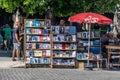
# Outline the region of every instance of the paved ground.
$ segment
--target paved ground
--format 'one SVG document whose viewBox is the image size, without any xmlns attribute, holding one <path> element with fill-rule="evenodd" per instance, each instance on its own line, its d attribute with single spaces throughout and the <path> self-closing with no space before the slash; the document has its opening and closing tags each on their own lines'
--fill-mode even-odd
<svg viewBox="0 0 120 80">
<path fill-rule="evenodd" d="M 12 62 L 11 57 L 0 57 L 0 68 L 3 68 L 1 69 L 6 68 L 10 68 L 19 67 L 23 67 L 25 65 L 24 62 L 20 61 L 13 61 Z"/>
<path fill-rule="evenodd" d="M 2 55 L 4 56 L 0 56 L 0 80 L 120 80 L 120 71 L 116 70 L 116 71 L 101 70 L 93 71 L 84 70 L 74 69 L 62 69 L 52 68 L 54 69 L 48 68 L 20 68 L 25 65 L 23 64 L 25 63 L 18 61 L 14 61 L 16 62 L 11 61 L 11 57 L 9 56 L 7 56 L 5 55 L 9 53 L 3 53 Z"/>
<path fill-rule="evenodd" d="M 104 70 L 96 71 L 83 71 L 76 69 L 58 69 L 42 68 L 31 68 L 27 69 L 19 68 L 12 68 L 8 69 L 0 69 L 0 80 L 120 80 L 120 72 L 118 71 L 102 71 Z"/>
</svg>

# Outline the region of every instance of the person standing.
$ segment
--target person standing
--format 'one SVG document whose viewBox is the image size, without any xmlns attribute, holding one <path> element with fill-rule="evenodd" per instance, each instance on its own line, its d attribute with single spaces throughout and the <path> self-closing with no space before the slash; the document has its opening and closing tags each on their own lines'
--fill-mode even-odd
<svg viewBox="0 0 120 80">
<path fill-rule="evenodd" d="M 11 32 L 12 30 L 8 24 L 6 24 L 3 29 L 4 33 L 4 40 L 5 38 L 4 42 L 6 49 L 9 50 L 10 48 L 10 44 L 11 36 Z"/>
<path fill-rule="evenodd" d="M 19 23 L 17 22 L 15 22 L 13 32 L 13 46 L 12 59 L 14 62 L 15 60 L 16 62 L 15 55 L 17 56 L 17 60 L 20 60 L 20 53 L 19 49 L 20 45 L 19 36 Z"/>
<path fill-rule="evenodd" d="M 24 51 L 24 28 L 23 24 L 20 24 L 19 29 L 19 39 L 21 43 L 20 48 L 20 54 L 24 61 L 25 56 L 24 58 L 25 55 L 23 49 Z"/>
<path fill-rule="evenodd" d="M 65 20 L 61 19 L 60 22 L 59 26 L 60 25 L 61 26 L 65 26 Z"/>
</svg>

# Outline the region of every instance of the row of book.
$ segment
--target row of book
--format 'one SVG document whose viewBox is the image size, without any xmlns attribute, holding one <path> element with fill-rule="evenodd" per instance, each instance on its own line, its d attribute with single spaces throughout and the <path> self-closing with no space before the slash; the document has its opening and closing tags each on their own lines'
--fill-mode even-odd
<svg viewBox="0 0 120 80">
<path fill-rule="evenodd" d="M 80 60 L 84 60 L 91 59 L 95 60 L 96 59 L 100 59 L 100 54 L 87 53 L 83 53 L 85 52 L 81 53 L 77 53 L 77 59 Z"/>
<path fill-rule="evenodd" d="M 100 32 L 98 31 L 91 32 L 93 31 L 89 32 L 91 33 L 87 32 L 81 32 L 77 33 L 77 37 L 80 38 L 89 38 L 90 35 L 90 38 L 95 38 L 100 37 Z"/>
<path fill-rule="evenodd" d="M 28 20 L 25 22 L 25 26 L 28 27 L 45 27 L 43 26 L 50 27 L 51 25 L 51 24 L 49 20 L 45 21 L 46 20 Z"/>
<path fill-rule="evenodd" d="M 89 54 L 87 53 L 77 53 L 77 59 L 81 59 L 79 60 L 84 59 L 88 59 L 89 58 Z"/>
<path fill-rule="evenodd" d="M 76 34 L 76 27 L 74 26 L 63 26 L 65 27 L 57 26 L 51 26 L 52 28 L 52 32 L 55 34 Z"/>
<path fill-rule="evenodd" d="M 53 62 L 53 64 L 58 65 L 75 65 L 75 60 L 73 59 L 54 59 Z"/>
<path fill-rule="evenodd" d="M 54 40 L 52 41 L 76 41 L 76 35 L 65 35 L 62 34 L 58 35 L 55 36 L 55 34 L 52 39 Z"/>
<path fill-rule="evenodd" d="M 40 57 L 44 57 L 48 56 L 46 57 L 51 56 L 50 50 L 26 50 L 26 56 L 32 57 L 33 56 L 38 57 L 36 56 Z"/>
<path fill-rule="evenodd" d="M 53 54 L 54 57 L 76 57 L 76 51 L 54 51 Z"/>
<path fill-rule="evenodd" d="M 87 45 L 94 46 L 100 46 L 100 40 L 94 40 L 90 41 L 86 40 L 81 40 L 79 41 L 78 42 L 78 46 L 89 46 Z"/>
<path fill-rule="evenodd" d="M 53 49 L 69 49 L 67 50 L 71 49 L 76 50 L 77 49 L 77 45 L 75 44 L 53 44 Z"/>
<path fill-rule="evenodd" d="M 26 37 L 26 41 L 29 42 L 29 41 L 32 42 L 49 42 L 50 40 L 50 36 L 32 36 L 34 35 L 30 36 L 32 35 L 27 35 Z"/>
<path fill-rule="evenodd" d="M 50 34 L 50 30 L 46 29 L 40 29 L 36 28 L 38 29 L 30 28 L 26 28 L 26 34 Z"/>
<path fill-rule="evenodd" d="M 50 49 L 51 47 L 52 46 L 48 43 L 26 43 L 26 49 Z"/>
<path fill-rule="evenodd" d="M 27 58 L 26 61 L 27 64 L 50 64 L 50 58 Z"/>
</svg>

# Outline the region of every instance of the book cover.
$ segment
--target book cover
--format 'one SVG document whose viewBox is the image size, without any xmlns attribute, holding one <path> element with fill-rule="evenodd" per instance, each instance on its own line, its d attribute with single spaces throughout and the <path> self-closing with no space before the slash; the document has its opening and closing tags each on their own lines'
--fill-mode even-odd
<svg viewBox="0 0 120 80">
<path fill-rule="evenodd" d="M 26 58 L 26 65 L 28 63 L 29 65 L 30 61 L 30 58 Z"/>
<path fill-rule="evenodd" d="M 36 49 L 36 43 L 31 43 L 32 47 L 32 49 Z"/>
<path fill-rule="evenodd" d="M 69 33 L 72 34 L 76 34 L 76 27 L 72 26 L 70 26 L 70 30 Z"/>
<path fill-rule="evenodd" d="M 24 29 L 26 30 L 26 34 L 31 34 L 30 30 L 32 29 L 29 28 Z"/>
<path fill-rule="evenodd" d="M 40 21 L 40 27 L 44 27 L 45 25 L 45 21 Z"/>
<path fill-rule="evenodd" d="M 42 56 L 42 50 L 35 50 L 34 53 L 35 56 Z"/>
<path fill-rule="evenodd" d="M 77 38 L 82 38 L 82 32 L 78 32 L 77 34 Z"/>
<path fill-rule="evenodd" d="M 77 53 L 77 59 L 84 59 L 84 54 L 82 53 Z"/>
<path fill-rule="evenodd" d="M 42 50 L 42 56 L 46 56 L 46 50 Z"/>
<path fill-rule="evenodd" d="M 46 42 L 47 40 L 47 36 L 43 36 L 43 41 Z"/>
<path fill-rule="evenodd" d="M 44 29 L 44 34 L 48 34 L 48 30 L 46 29 Z"/>
<path fill-rule="evenodd" d="M 51 56 L 50 50 L 46 50 L 46 56 Z"/>
<path fill-rule="evenodd" d="M 45 21 L 45 25 L 46 27 L 50 27 L 51 26 L 50 21 Z"/>
<path fill-rule="evenodd" d="M 43 36 L 40 36 L 40 42 L 43 42 Z"/>
<path fill-rule="evenodd" d="M 76 41 L 76 35 L 72 35 L 72 41 Z"/>
<path fill-rule="evenodd" d="M 87 53 L 83 53 L 84 55 L 84 59 L 89 59 L 89 54 Z"/>
<path fill-rule="evenodd" d="M 38 40 L 37 36 L 32 36 L 32 41 L 38 41 Z"/>
<path fill-rule="evenodd" d="M 55 26 L 55 34 L 59 34 L 60 32 L 60 26 Z"/>
<path fill-rule="evenodd" d="M 55 33 L 55 26 L 51 26 L 52 32 Z"/>
<path fill-rule="evenodd" d="M 65 44 L 64 46 L 64 43 L 62 48 L 65 49 L 70 49 L 69 44 Z"/>
<path fill-rule="evenodd" d="M 69 34 L 70 30 L 70 29 L 69 26 L 65 27 L 65 31 L 64 32 L 65 34 Z"/>
<path fill-rule="evenodd" d="M 72 53 L 72 57 L 76 57 L 76 51 L 72 51 L 74 52 L 70 52 Z"/>
<path fill-rule="evenodd" d="M 50 41 L 50 36 L 45 36 L 47 37 L 47 41 Z"/>
</svg>

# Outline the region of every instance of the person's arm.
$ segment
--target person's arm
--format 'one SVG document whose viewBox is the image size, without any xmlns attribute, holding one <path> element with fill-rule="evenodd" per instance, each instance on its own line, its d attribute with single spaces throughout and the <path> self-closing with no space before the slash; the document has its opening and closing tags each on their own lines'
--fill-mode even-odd
<svg viewBox="0 0 120 80">
<path fill-rule="evenodd" d="M 19 34 L 20 36 L 24 35 L 24 32 L 22 32 Z"/>
<path fill-rule="evenodd" d="M 19 41 L 17 33 L 15 33 L 15 37 L 17 41 L 18 44 L 20 44 L 20 41 Z"/>
</svg>

